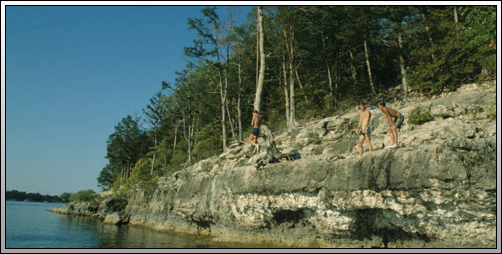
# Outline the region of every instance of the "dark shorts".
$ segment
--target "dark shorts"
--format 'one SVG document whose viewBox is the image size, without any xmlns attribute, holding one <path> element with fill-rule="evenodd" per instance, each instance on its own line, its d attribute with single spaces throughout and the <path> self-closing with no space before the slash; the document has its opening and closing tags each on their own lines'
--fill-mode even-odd
<svg viewBox="0 0 502 254">
<path fill-rule="evenodd" d="M 253 130 L 251 134 L 252 135 L 256 137 L 258 137 L 259 133 L 259 128 L 253 128 Z"/>
<path fill-rule="evenodd" d="M 404 121 L 404 117 L 401 113 L 399 116 L 394 119 L 394 124 L 398 130 L 399 129 L 401 128 Z M 397 121 L 397 125 L 396 123 Z"/>
</svg>

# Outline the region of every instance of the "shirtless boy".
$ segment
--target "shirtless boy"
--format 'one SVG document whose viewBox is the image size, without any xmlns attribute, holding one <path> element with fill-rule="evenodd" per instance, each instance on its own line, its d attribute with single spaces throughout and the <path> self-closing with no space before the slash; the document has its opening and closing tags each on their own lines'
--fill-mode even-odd
<svg viewBox="0 0 502 254">
<path fill-rule="evenodd" d="M 371 138 L 371 129 L 369 125 L 370 120 L 371 118 L 371 114 L 366 108 L 364 102 L 359 103 L 359 107 L 362 112 L 360 115 L 360 120 L 357 128 L 356 133 L 359 134 L 359 141 L 358 145 L 359 149 L 359 156 L 362 157 L 363 145 L 363 140 L 364 142 L 365 138 L 368 145 L 370 151 L 372 151 Z"/>
<path fill-rule="evenodd" d="M 397 129 L 400 129 L 404 121 L 404 117 L 401 113 L 396 111 L 396 110 L 386 107 L 386 106 L 385 102 L 381 102 L 380 104 L 379 102 L 379 107 L 384 114 L 384 115 L 389 126 L 388 131 L 391 138 L 391 143 L 392 143 L 389 147 L 389 148 L 393 148 L 397 147 L 398 139 Z M 391 118 L 395 118 L 393 122 Z"/>
<path fill-rule="evenodd" d="M 255 146 L 255 151 L 259 152 L 259 146 L 257 143 L 257 139 L 259 136 L 260 131 L 260 127 L 262 120 L 263 117 L 259 114 L 259 112 L 255 110 L 253 113 L 252 121 L 251 124 L 254 127 L 252 132 L 250 135 L 249 142 Z"/>
</svg>

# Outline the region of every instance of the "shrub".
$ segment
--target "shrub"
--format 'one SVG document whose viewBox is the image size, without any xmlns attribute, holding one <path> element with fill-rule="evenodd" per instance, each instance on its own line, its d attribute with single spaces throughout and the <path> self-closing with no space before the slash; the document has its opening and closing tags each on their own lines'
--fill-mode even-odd
<svg viewBox="0 0 502 254">
<path fill-rule="evenodd" d="M 434 119 L 433 115 L 432 117 L 430 106 L 427 111 L 421 107 L 419 106 L 415 108 L 410 114 L 408 122 L 415 125 L 420 125 L 427 122 L 435 120 Z"/>
<path fill-rule="evenodd" d="M 95 200 L 95 198 L 96 194 L 94 190 L 90 189 L 89 190 L 85 190 L 79 191 L 71 195 L 70 202 L 91 202 Z"/>
</svg>

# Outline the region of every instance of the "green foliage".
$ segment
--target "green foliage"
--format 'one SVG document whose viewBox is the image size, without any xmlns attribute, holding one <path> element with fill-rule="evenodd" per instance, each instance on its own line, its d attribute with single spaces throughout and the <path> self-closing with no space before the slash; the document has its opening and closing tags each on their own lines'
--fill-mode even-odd
<svg viewBox="0 0 502 254">
<path fill-rule="evenodd" d="M 495 46 L 490 46 L 495 37 L 495 8 L 477 7 L 464 7 L 459 11 L 465 14 L 464 19 L 457 25 L 451 17 L 452 7 L 444 8 L 440 7 L 432 8 L 430 14 L 426 14 L 429 23 L 424 23 L 422 27 L 427 25 L 431 30 L 424 32 L 423 37 L 418 36 L 416 41 L 418 45 L 411 53 L 411 63 L 410 82 L 423 93 L 437 94 L 445 90 L 454 90 L 464 83 L 486 78 L 493 75 L 496 67 L 495 60 L 496 51 Z"/>
<path fill-rule="evenodd" d="M 410 124 L 419 125 L 420 125 L 427 122 L 435 120 L 433 119 L 435 118 L 431 115 L 430 106 L 427 111 L 422 108 L 423 107 L 417 106 L 410 114 L 408 121 Z"/>
<path fill-rule="evenodd" d="M 136 164 L 132 170 L 131 175 L 126 182 L 126 189 L 134 189 L 138 188 L 141 190 L 145 191 L 146 194 L 150 195 L 154 192 L 157 187 L 158 176 L 151 174 L 151 160 L 145 159 L 140 159 Z"/>
<path fill-rule="evenodd" d="M 353 110 L 360 99 L 367 102 L 388 97 L 388 90 L 401 84 L 400 55 L 404 59 L 409 84 L 421 92 L 431 94 L 458 88 L 463 83 L 493 78 L 496 71 L 496 8 L 492 6 L 458 6 L 460 24 L 454 23 L 452 6 L 264 6 L 264 20 L 266 71 L 261 103 L 263 122 L 275 133 L 286 130 L 286 95 L 290 96 L 291 77 L 294 83 L 295 120 L 300 123 L 308 121 L 315 117 L 330 116 Z M 220 88 L 225 93 L 229 111 L 225 113 L 226 139 L 231 143 L 231 119 L 238 134 L 238 113 L 240 109 L 244 143 L 248 140 L 253 127 L 249 125 L 256 93 L 256 64 L 260 61 L 256 57 L 256 7 L 249 13 L 247 22 L 228 32 L 224 28 L 229 26 L 227 17 L 219 19 L 219 7 L 203 8 L 201 18 L 188 19 L 189 30 L 193 31 L 197 39 L 183 51 L 190 61 L 183 69 L 175 71 L 175 81 L 172 85 L 162 81 L 162 88 L 171 94 L 156 93 L 143 110 L 146 126 L 139 124 L 140 119 L 127 116 L 118 123 L 107 142 L 107 157 L 109 164 L 99 173 L 98 182 L 101 188 L 128 193 L 139 190 L 153 191 L 157 177 L 177 173 L 186 180 L 192 176 L 184 167 L 189 159 L 194 163 L 223 152 L 222 120 Z M 409 123 L 420 124 L 433 119 L 431 112 L 419 108 L 413 112 Z M 372 82 L 380 95 L 374 96 L 370 90 L 367 60 L 371 63 Z M 315 145 L 322 141 L 316 133 L 308 133 L 308 141 Z M 288 133 L 293 141 L 301 130 L 297 128 Z M 492 106 L 488 117 L 495 119 L 496 106 Z M 307 144 L 296 142 L 293 147 L 299 149 Z M 152 176 L 151 167 L 153 154 L 156 159 Z M 399 34 L 402 38 L 402 48 L 397 45 Z M 251 147 L 246 156 L 253 156 Z M 292 46 L 295 54 L 289 55 Z M 127 170 L 133 166 L 129 177 Z M 290 71 L 290 61 L 294 69 Z"/>
<path fill-rule="evenodd" d="M 221 127 L 213 125 L 206 125 L 197 135 L 197 140 L 199 141 L 195 147 L 194 152 L 194 157 L 198 160 L 202 160 L 221 153 L 222 151 L 221 142 Z"/>
<path fill-rule="evenodd" d="M 5 196 L 6 200 L 21 201 L 25 201 L 44 202 L 66 202 L 61 199 L 61 198 L 57 196 L 43 195 L 39 193 L 28 193 L 20 191 L 14 190 L 10 191 L 5 191 Z"/>
<path fill-rule="evenodd" d="M 66 203 L 70 202 L 70 201 L 72 194 L 67 192 L 62 193 L 60 196 L 59 196 L 62 201 L 62 202 Z"/>
<path fill-rule="evenodd" d="M 95 201 L 96 197 L 96 193 L 94 190 L 90 189 L 88 190 L 82 190 L 75 193 L 71 195 L 70 202 L 75 202 L 79 203 L 84 202 L 91 202 Z"/>
</svg>

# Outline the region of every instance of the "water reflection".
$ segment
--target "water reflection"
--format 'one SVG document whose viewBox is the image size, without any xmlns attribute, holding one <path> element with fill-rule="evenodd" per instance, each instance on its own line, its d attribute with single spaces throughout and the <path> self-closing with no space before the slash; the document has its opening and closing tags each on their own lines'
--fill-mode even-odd
<svg viewBox="0 0 502 254">
<path fill-rule="evenodd" d="M 238 244 L 212 242 L 210 237 L 204 236 L 197 236 L 157 231 L 139 226 L 129 225 L 118 225 L 107 224 L 98 219 L 80 216 L 60 215 L 62 220 L 68 221 L 64 227 L 59 230 L 66 231 L 68 235 L 75 234 L 80 234 L 85 243 L 92 243 L 92 245 L 83 247 L 98 248 L 243 248 L 264 247 L 262 246 L 257 246 Z"/>
<path fill-rule="evenodd" d="M 26 202 L 14 202 L 8 201 L 6 208 L 6 248 L 274 248 L 274 246 L 259 244 L 225 243 L 212 242 L 211 237 L 190 235 L 168 232 L 162 232 L 139 226 L 129 225 L 118 226 L 110 224 L 105 224 L 102 220 L 89 217 L 55 214 L 46 210 L 55 207 L 60 207 L 64 204 L 53 204 Z"/>
</svg>

